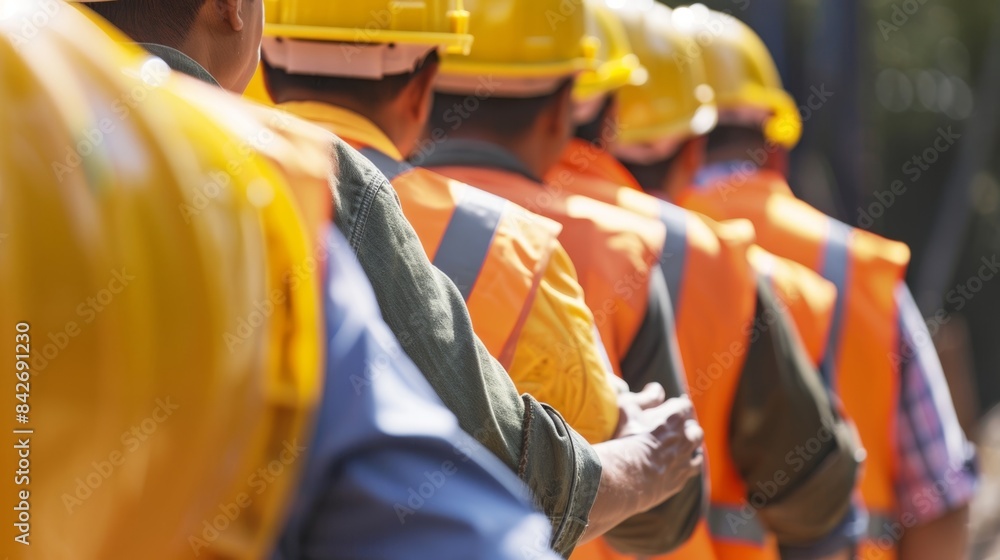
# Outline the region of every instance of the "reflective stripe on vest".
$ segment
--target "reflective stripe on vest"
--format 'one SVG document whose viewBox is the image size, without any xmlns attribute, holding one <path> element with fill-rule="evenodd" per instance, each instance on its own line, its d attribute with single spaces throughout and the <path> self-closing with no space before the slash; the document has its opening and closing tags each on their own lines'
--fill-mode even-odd
<svg viewBox="0 0 1000 560">
<path fill-rule="evenodd" d="M 507 202 L 501 198 L 477 189 L 467 189 L 455 208 L 435 256 L 433 264 L 451 278 L 462 294 L 463 298 L 467 300 L 485 261 Z"/>
<path fill-rule="evenodd" d="M 743 516 L 742 508 L 712 504 L 708 511 L 707 518 L 708 525 L 713 538 L 722 541 L 731 541 L 749 545 L 764 546 L 766 533 L 763 525 L 759 522 L 756 512 L 748 519 Z"/>
<path fill-rule="evenodd" d="M 666 227 L 667 231 L 664 245 L 660 260 L 660 265 L 667 284 L 675 316 L 679 313 L 680 295 L 687 249 L 686 212 L 677 206 L 664 202 L 660 202 L 659 219 Z"/>
<path fill-rule="evenodd" d="M 871 540 L 876 540 L 882 537 L 887 537 L 895 541 L 897 537 L 892 534 L 894 527 L 897 523 L 893 518 L 886 515 L 881 515 L 874 512 L 869 512 L 867 528 L 867 538 Z M 900 534 L 902 531 L 902 526 L 898 527 Z"/>
<path fill-rule="evenodd" d="M 836 371 L 840 337 L 847 294 L 847 281 L 850 263 L 849 243 L 851 232 L 850 227 L 836 220 L 829 219 L 830 228 L 825 245 L 821 270 L 821 275 L 834 284 L 837 290 L 837 296 L 825 354 L 820 370 L 823 377 L 829 387 L 836 387 Z"/>
<path fill-rule="evenodd" d="M 485 262 L 507 203 L 504 199 L 477 189 L 466 189 L 457 204 L 434 257 L 433 264 L 450 278 L 457 286 L 464 300 L 468 300 L 480 272 Z M 414 168 L 407 163 L 398 161 L 380 151 L 367 146 L 360 151 L 367 158 L 391 181 L 404 173 Z"/>
<path fill-rule="evenodd" d="M 381 151 L 371 147 L 365 147 L 360 150 L 360 153 L 372 162 L 386 177 L 391 182 L 397 177 L 403 173 L 413 169 L 411 165 L 406 162 L 396 160 L 390 156 Z"/>
</svg>

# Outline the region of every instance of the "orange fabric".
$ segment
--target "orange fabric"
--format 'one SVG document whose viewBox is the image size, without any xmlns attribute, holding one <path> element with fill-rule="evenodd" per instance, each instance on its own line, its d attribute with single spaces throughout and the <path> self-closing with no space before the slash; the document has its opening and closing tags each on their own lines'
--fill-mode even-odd
<svg viewBox="0 0 1000 560">
<path fill-rule="evenodd" d="M 569 143 L 563 153 L 560 160 L 545 176 L 545 181 L 550 184 L 561 184 L 573 181 L 573 177 L 579 175 L 594 180 L 600 180 L 607 184 L 628 187 L 633 190 L 642 191 L 641 187 L 629 171 L 615 158 L 609 153 L 607 149 L 578 138 L 574 138 Z M 602 189 L 598 190 L 603 198 L 609 195 L 605 192 L 601 193 Z"/>
<path fill-rule="evenodd" d="M 856 422 L 867 456 L 860 486 L 866 505 L 872 513 L 894 517 L 896 510 L 893 482 L 897 468 L 894 461 L 895 416 L 899 395 L 899 372 L 892 358 L 897 354 L 899 338 L 894 290 L 903 277 L 909 257 L 907 246 L 852 227 L 847 237 L 848 264 L 843 289 L 838 292 L 842 313 L 841 323 L 834 335 L 838 341 L 837 348 L 825 348 L 826 353 L 834 352 L 836 367 L 832 373 L 834 390 L 842 399 L 848 415 Z M 823 273 L 827 248 L 836 222 L 795 197 L 782 176 L 771 171 L 760 170 L 752 173 L 721 178 L 706 185 L 689 187 L 678 196 L 678 204 L 719 219 L 748 218 L 755 224 L 759 244 L 767 250 Z M 895 558 L 895 552 L 883 552 L 879 558 Z"/>
<path fill-rule="evenodd" d="M 732 405 L 749 342 L 749 330 L 755 311 L 755 277 L 746 253 L 753 242 L 753 231 L 748 222 L 720 224 L 683 210 L 683 232 L 667 231 L 667 235 L 684 235 L 686 244 L 685 254 L 667 256 L 667 263 L 672 258 L 683 259 L 679 294 L 674 294 L 678 342 L 692 400 L 703 428 L 712 504 L 740 508 L 747 494 L 747 488 L 731 457 L 729 442 L 729 426 Z M 613 157 L 580 140 L 573 140 L 559 163 L 546 177 L 552 189 L 599 200 L 653 219 L 659 219 L 661 206 L 667 203 L 638 191 L 634 179 Z M 748 543 L 714 544 L 707 523 L 703 520 L 690 539 L 673 553 L 656 557 L 675 559 L 702 559 L 723 558 L 761 560 L 778 558 L 773 538 L 763 547 Z M 576 549 L 572 560 L 605 560 L 631 558 L 614 551 L 602 538 Z"/>
<path fill-rule="evenodd" d="M 576 267 L 587 304 L 593 312 L 596 323 L 617 375 L 621 376 L 620 363 L 629 349 L 645 315 L 649 293 L 648 282 L 650 273 L 657 264 L 662 250 L 665 233 L 662 224 L 652 220 L 637 219 L 634 215 L 603 203 L 547 187 L 519 174 L 503 170 L 454 166 L 433 168 L 438 173 L 472 185 L 512 201 L 536 213 L 559 222 L 563 228 L 559 238 Z"/>
</svg>

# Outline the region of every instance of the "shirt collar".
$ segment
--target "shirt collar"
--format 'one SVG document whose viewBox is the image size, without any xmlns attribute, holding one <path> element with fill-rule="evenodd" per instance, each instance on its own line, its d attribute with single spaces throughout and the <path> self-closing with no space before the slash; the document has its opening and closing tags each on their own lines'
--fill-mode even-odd
<svg viewBox="0 0 1000 560">
<path fill-rule="evenodd" d="M 192 58 L 180 51 L 168 46 L 152 43 L 137 43 L 147 51 L 163 60 L 172 70 L 177 71 L 218 87 L 221 87 L 218 81 L 202 66 Z"/>
<path fill-rule="evenodd" d="M 757 171 L 760 167 L 755 163 L 749 160 L 731 160 L 727 161 L 717 162 L 703 166 L 696 174 L 694 180 L 694 185 L 698 187 L 706 187 L 737 174 L 751 174 Z"/>
<path fill-rule="evenodd" d="M 518 174 L 538 183 L 543 183 L 541 179 L 537 177 L 511 152 L 502 146 L 488 141 L 464 139 L 447 139 L 437 144 L 433 152 L 422 160 L 420 164 L 428 167 L 441 166 L 457 166 L 490 168 L 499 169 Z"/>
<path fill-rule="evenodd" d="M 351 110 L 326 103 L 311 101 L 293 101 L 280 104 L 279 108 L 318 125 L 345 139 L 349 143 L 355 142 L 374 148 L 400 162 L 404 159 L 397 147 L 389 138 L 374 122 L 360 114 Z"/>
</svg>

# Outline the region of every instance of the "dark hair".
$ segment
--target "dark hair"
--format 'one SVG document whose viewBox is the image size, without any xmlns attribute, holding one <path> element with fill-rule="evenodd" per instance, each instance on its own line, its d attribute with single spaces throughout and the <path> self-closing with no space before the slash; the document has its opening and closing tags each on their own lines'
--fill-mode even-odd
<svg viewBox="0 0 1000 560">
<path fill-rule="evenodd" d="M 603 139 L 603 135 L 605 131 L 605 122 L 607 115 L 613 105 L 614 99 L 610 94 L 604 101 L 600 109 L 592 120 L 578 126 L 575 131 L 575 137 L 591 143 L 595 143 Z"/>
<path fill-rule="evenodd" d="M 280 99 L 282 93 L 294 89 L 302 89 L 319 93 L 336 93 L 349 96 L 358 103 L 366 107 L 379 107 L 396 99 L 400 94 L 416 77 L 438 65 L 439 59 L 438 51 L 431 51 L 411 73 L 386 76 L 380 79 L 370 79 L 294 74 L 273 66 L 266 59 L 266 54 L 262 59 L 267 88 L 275 99 Z"/>
<path fill-rule="evenodd" d="M 719 125 L 708 134 L 707 150 L 710 151 L 732 147 L 756 146 L 766 144 L 766 138 L 761 130 L 746 126 L 732 125 Z"/>
<path fill-rule="evenodd" d="M 185 40 L 206 0 L 118 0 L 120 1 L 86 3 L 87 7 L 100 15 L 137 42 L 156 43 L 175 47 Z"/>
<path fill-rule="evenodd" d="M 533 124 L 541 113 L 552 105 L 559 96 L 572 86 L 573 78 L 567 78 L 551 93 L 542 96 L 526 98 L 517 98 L 448 94 L 436 93 L 429 123 L 430 129 L 452 130 L 456 128 L 456 121 L 490 133 L 501 138 L 516 139 L 523 135 Z"/>
<path fill-rule="evenodd" d="M 679 153 L 670 157 L 647 164 L 641 164 L 624 161 L 621 162 L 623 165 L 636 180 L 643 189 L 647 191 L 655 191 L 660 189 L 668 173 L 672 167 Z"/>
</svg>

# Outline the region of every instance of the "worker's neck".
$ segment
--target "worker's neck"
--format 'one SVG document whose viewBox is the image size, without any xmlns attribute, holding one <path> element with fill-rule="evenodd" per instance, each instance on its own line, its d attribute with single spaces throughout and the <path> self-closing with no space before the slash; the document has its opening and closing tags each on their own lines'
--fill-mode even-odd
<svg viewBox="0 0 1000 560">
<path fill-rule="evenodd" d="M 556 162 L 560 152 L 554 152 L 552 142 L 548 142 L 539 135 L 528 132 L 515 138 L 507 137 L 485 130 L 470 126 L 466 125 L 451 133 L 449 137 L 454 140 L 466 139 L 487 142 L 503 148 L 515 156 L 522 165 L 535 177 L 543 177 Z"/>
<path fill-rule="evenodd" d="M 177 44 L 172 42 L 159 43 L 177 50 L 188 56 L 204 68 L 210 75 L 219 80 L 226 75 L 226 65 L 232 62 L 228 60 L 223 60 L 219 55 L 218 43 L 212 40 L 212 38 L 196 31 L 191 31 L 185 39 Z"/>
<path fill-rule="evenodd" d="M 300 88 L 289 88 L 277 95 L 275 101 L 281 103 L 296 101 L 308 101 L 320 103 L 348 110 L 368 119 L 385 134 L 401 153 L 406 154 L 410 143 L 407 139 L 412 136 L 411 132 L 415 125 L 409 121 L 411 117 L 395 104 L 386 104 L 376 109 L 371 107 L 369 103 L 364 103 L 352 96 L 333 92 L 322 92 Z"/>
</svg>

